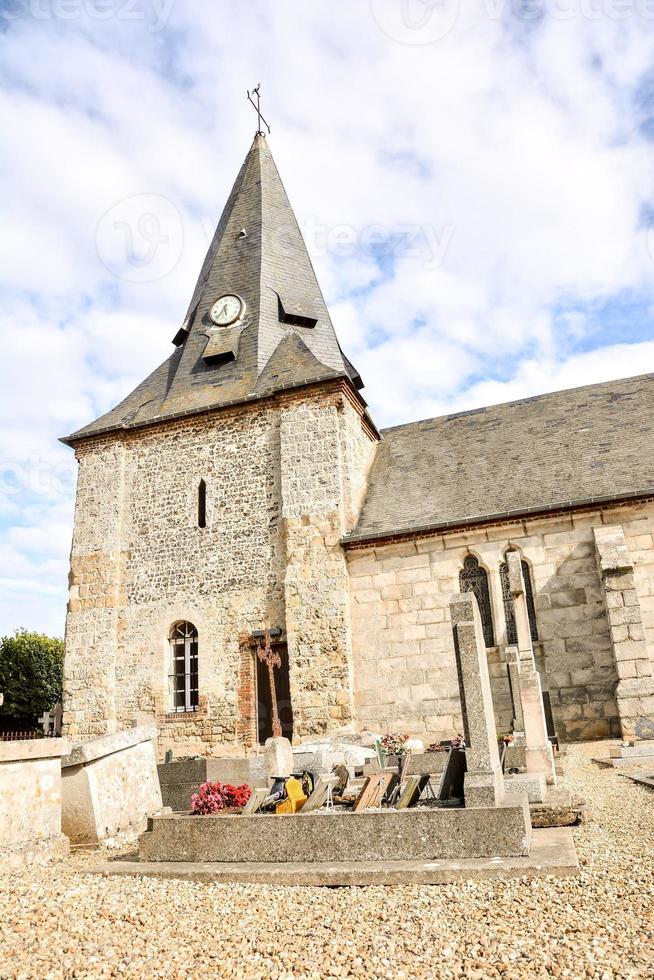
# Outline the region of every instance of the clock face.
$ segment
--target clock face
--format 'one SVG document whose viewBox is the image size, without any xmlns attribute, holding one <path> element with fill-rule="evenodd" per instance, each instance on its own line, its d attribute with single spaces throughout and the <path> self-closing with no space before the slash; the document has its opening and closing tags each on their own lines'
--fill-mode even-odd
<svg viewBox="0 0 654 980">
<path fill-rule="evenodd" d="M 240 317 L 244 308 L 244 304 L 239 296 L 232 294 L 226 294 L 217 299 L 212 306 L 210 310 L 210 316 L 213 322 L 220 326 L 230 325 Z"/>
</svg>

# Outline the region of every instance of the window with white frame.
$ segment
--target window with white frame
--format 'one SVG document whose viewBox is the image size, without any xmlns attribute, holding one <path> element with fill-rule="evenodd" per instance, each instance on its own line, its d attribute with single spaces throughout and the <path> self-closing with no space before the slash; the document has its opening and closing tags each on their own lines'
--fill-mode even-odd
<svg viewBox="0 0 654 980">
<path fill-rule="evenodd" d="M 169 680 L 171 711 L 176 712 L 191 712 L 197 710 L 198 704 L 198 632 L 193 624 L 184 621 L 177 623 L 172 627 L 169 640 L 170 652 L 170 663 Z"/>
</svg>

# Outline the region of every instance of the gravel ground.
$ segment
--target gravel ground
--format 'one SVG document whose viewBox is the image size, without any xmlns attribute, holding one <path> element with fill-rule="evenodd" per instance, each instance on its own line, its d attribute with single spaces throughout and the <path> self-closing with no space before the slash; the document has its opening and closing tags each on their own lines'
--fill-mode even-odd
<svg viewBox="0 0 654 980">
<path fill-rule="evenodd" d="M 604 980 L 654 976 L 654 793 L 590 762 L 591 755 L 608 754 L 608 742 L 572 747 L 566 759 L 566 784 L 589 802 L 590 821 L 574 831 L 582 869 L 580 877 L 462 883 L 457 885 L 331 889 L 207 884 L 85 875 L 83 867 L 98 856 L 80 853 L 64 864 L 0 877 L 0 978 L 112 977 L 164 978 L 244 977 L 273 978 L 350 976 L 396 978 L 431 977 L 509 978 L 592 977 Z"/>
</svg>

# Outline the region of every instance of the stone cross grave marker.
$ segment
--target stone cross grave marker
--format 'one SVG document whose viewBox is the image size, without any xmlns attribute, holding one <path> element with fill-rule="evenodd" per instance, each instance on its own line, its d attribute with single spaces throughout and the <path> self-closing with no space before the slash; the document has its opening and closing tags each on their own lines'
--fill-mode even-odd
<svg viewBox="0 0 654 980">
<path fill-rule="evenodd" d="M 63 711 L 61 703 L 57 703 L 50 711 L 45 712 L 37 721 L 42 727 L 45 737 L 50 735 L 57 736 L 60 734 L 62 721 Z"/>
</svg>

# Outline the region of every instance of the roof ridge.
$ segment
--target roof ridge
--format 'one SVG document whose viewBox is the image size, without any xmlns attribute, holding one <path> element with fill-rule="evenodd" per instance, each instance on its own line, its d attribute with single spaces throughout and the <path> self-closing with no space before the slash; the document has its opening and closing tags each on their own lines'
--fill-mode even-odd
<svg viewBox="0 0 654 980">
<path fill-rule="evenodd" d="M 522 398 L 480 406 L 458 412 L 425 418 L 379 429 L 382 435 L 395 431 L 438 421 L 448 421 L 489 411 L 506 406 L 511 407 L 529 403 L 572 392 L 581 392 L 626 382 L 635 382 L 647 380 L 654 381 L 654 372 L 647 372 L 642 374 L 586 384 L 579 386 L 573 386 L 540 393 Z"/>
</svg>

